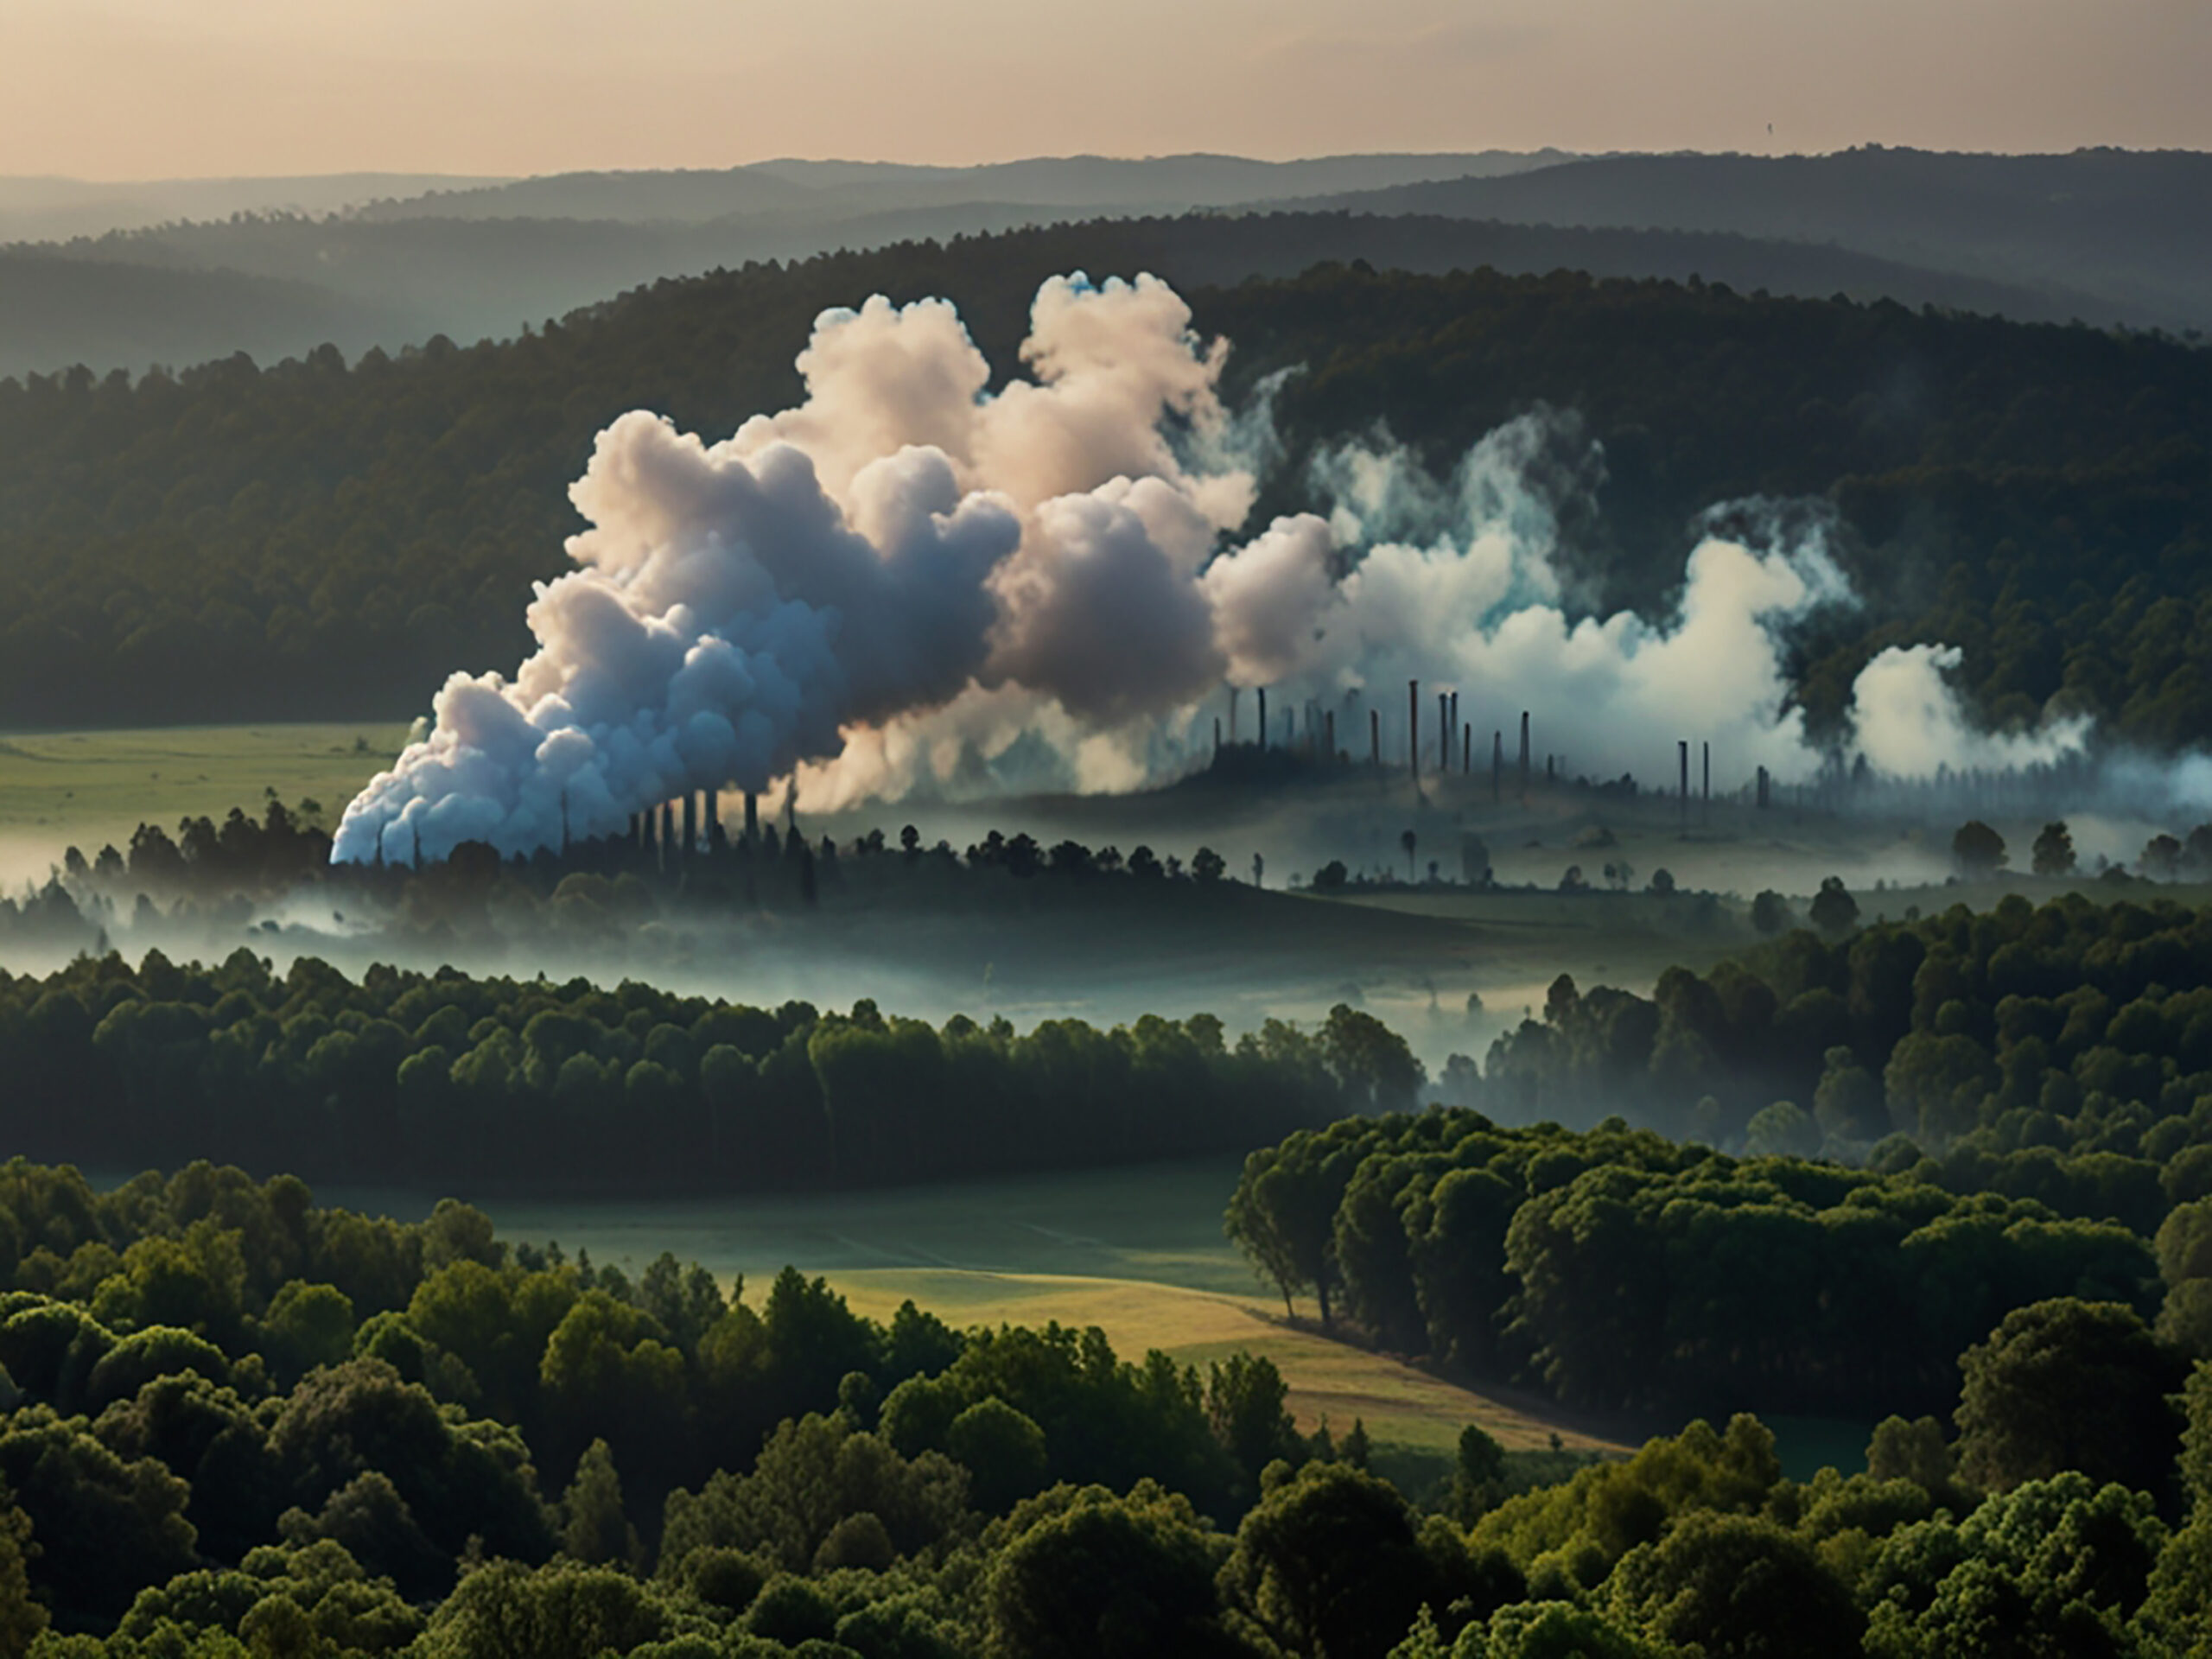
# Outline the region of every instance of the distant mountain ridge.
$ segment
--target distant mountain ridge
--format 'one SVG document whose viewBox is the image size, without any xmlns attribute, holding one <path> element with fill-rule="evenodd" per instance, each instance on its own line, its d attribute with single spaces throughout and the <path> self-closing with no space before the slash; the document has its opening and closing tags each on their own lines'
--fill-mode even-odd
<svg viewBox="0 0 2212 1659">
<path fill-rule="evenodd" d="M 802 222 L 637 226 L 561 220 L 270 222 L 220 229 L 222 249 L 254 269 L 207 269 L 194 263 L 188 232 L 141 251 L 162 264 L 0 248 L 0 375 L 54 372 L 81 362 L 102 370 L 204 362 L 242 351 L 265 364 L 331 342 L 347 353 L 421 342 L 440 333 L 463 340 L 513 334 L 524 319 L 554 318 L 639 286 L 769 258 L 792 259 L 820 251 L 821 232 Z M 1741 290 L 1824 298 L 1835 294 L 2044 321 L 2098 315 L 2094 296 L 2039 291 L 1984 278 L 1918 270 L 1843 249 L 1719 234 L 1529 226 L 1440 217 L 1239 213 L 1126 220 L 1144 268 L 1181 283 L 1233 283 L 1251 276 L 1286 277 L 1329 259 L 1432 274 L 1487 265 L 1514 275 L 1576 269 L 1603 277 L 1700 278 Z M 986 205 L 873 215 L 843 223 L 836 245 L 861 249 L 1016 231 L 1061 220 L 1048 211 Z"/>
<path fill-rule="evenodd" d="M 359 210 L 367 218 L 563 218 L 643 222 L 662 219 L 702 223 L 734 214 L 806 211 L 825 217 L 984 203 L 1140 213 L 1241 205 L 1294 194 L 1380 188 L 1427 181 L 1505 175 L 1573 160 L 1568 152 L 1549 149 L 1414 155 L 1354 155 L 1280 162 L 1203 154 L 1131 159 L 1090 156 L 1040 157 L 966 167 L 781 159 L 728 169 L 568 173 L 378 200 Z"/>
<path fill-rule="evenodd" d="M 514 181 L 432 180 L 429 190 L 360 196 L 380 184 L 423 184 L 410 175 L 194 183 L 225 213 L 0 251 L 0 374 L 194 362 L 244 351 L 264 361 L 329 342 L 349 353 L 450 339 L 499 338 L 641 284 L 763 261 L 1106 219 L 1289 212 L 1300 224 L 1252 230 L 1247 274 L 1291 275 L 1286 259 L 1358 259 L 1427 272 L 1484 263 L 1510 272 L 1585 268 L 1598 276 L 1688 277 L 1820 298 L 1835 293 L 2046 321 L 2190 330 L 2212 327 L 2212 156 L 2085 150 L 2067 156 L 1993 156 L 1870 149 L 1824 156 L 1573 156 L 1556 151 L 1320 157 L 1279 163 L 1224 156 L 1044 157 L 971 168 L 783 158 L 730 169 L 561 175 Z M 0 213 L 50 209 L 67 181 L 0 181 Z M 192 273 L 173 284 L 94 271 L 73 285 L 55 260 Z"/>
<path fill-rule="evenodd" d="M 222 220 L 239 213 L 289 212 L 327 214 L 379 199 L 419 196 L 431 192 L 473 189 L 504 181 L 493 177 L 391 173 L 359 173 L 322 175 L 169 180 L 110 182 L 45 176 L 0 177 L 0 243 L 56 241 L 177 222 Z"/>
<path fill-rule="evenodd" d="M 1423 181 L 1277 202 L 1285 208 L 1449 215 L 1529 224 L 1729 232 L 1758 238 L 1834 243 L 1916 267 L 1951 270 L 2025 285 L 2072 288 L 2099 295 L 2130 320 L 2199 328 L 2212 325 L 2212 155 L 2192 151 L 2084 150 L 2050 156 L 1962 155 L 1871 147 L 1819 156 L 1624 156 L 1574 160 L 1516 177 Z"/>
</svg>

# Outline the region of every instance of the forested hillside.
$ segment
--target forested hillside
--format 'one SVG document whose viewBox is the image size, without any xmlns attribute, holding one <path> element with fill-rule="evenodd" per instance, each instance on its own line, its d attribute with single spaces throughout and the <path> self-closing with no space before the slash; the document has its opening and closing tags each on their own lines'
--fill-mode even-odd
<svg viewBox="0 0 2212 1659">
<path fill-rule="evenodd" d="M 573 518 L 563 493 L 607 418 L 640 405 L 711 434 L 798 394 L 791 361 L 818 309 L 876 293 L 950 296 L 1001 372 L 1014 365 L 1030 295 L 1049 272 L 1163 270 L 1189 289 L 1201 328 L 1234 340 L 1236 383 L 1300 365 L 1279 405 L 1291 454 L 1260 510 L 1302 504 L 1304 455 L 1379 421 L 1438 461 L 1537 404 L 1574 411 L 1606 459 L 1593 511 L 1572 512 L 1568 563 L 1600 580 L 1610 603 L 1656 603 L 1679 577 L 1694 513 L 1749 492 L 1827 497 L 1849 526 L 1843 551 L 1870 603 L 1805 645 L 1805 696 L 1818 719 L 1834 715 L 1859 664 L 1883 642 L 1939 638 L 1966 647 L 1968 686 L 1993 718 L 2022 718 L 2059 693 L 2143 741 L 2174 744 L 2212 724 L 2211 631 L 2196 621 L 2212 595 L 2212 357 L 2166 340 L 1831 302 L 1748 297 L 1719 287 L 1465 273 L 1424 277 L 1335 265 L 1283 282 L 1240 280 L 1311 234 L 1304 220 L 1104 223 L 753 267 L 645 289 L 508 343 L 346 360 L 330 351 L 264 371 L 240 359 L 138 382 L 82 373 L 0 385 L 0 723 L 229 719 L 283 706 L 297 718 L 416 711 L 448 671 L 516 661 L 529 582 L 558 570 Z"/>
</svg>

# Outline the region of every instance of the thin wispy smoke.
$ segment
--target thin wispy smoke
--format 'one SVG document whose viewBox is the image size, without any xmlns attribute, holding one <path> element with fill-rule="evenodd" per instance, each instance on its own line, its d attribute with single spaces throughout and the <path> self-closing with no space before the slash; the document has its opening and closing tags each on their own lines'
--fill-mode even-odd
<svg viewBox="0 0 2212 1659">
<path fill-rule="evenodd" d="M 1561 507 L 1595 487 L 1603 459 L 1570 417 L 1538 410 L 1487 435 L 1442 480 L 1383 440 L 1339 446 L 1316 460 L 1312 480 L 1332 510 L 1283 518 L 1236 541 L 1276 448 L 1265 397 L 1231 411 L 1218 395 L 1228 345 L 1198 340 L 1182 300 L 1156 278 L 1093 284 L 1079 274 L 1042 285 L 1021 355 L 1031 376 L 989 393 L 990 369 L 946 302 L 825 312 L 799 359 L 807 398 L 712 444 L 642 411 L 610 424 L 570 497 L 589 526 L 567 544 L 575 569 L 538 588 L 527 616 L 539 648 L 512 675 L 454 676 L 436 696 L 430 729 L 348 807 L 336 857 L 439 855 L 470 838 L 512 852 L 620 829 L 630 814 L 688 790 L 794 785 L 807 804 L 831 808 L 873 797 L 1019 788 L 1134 789 L 1186 767 L 1212 737 L 1206 710 L 1224 687 L 1272 687 L 1278 710 L 1373 703 L 1395 718 L 1408 678 L 1460 692 L 1462 717 L 1485 733 L 1538 709 L 1548 747 L 1587 776 L 1656 768 L 1682 735 L 1710 740 L 1736 772 L 1806 778 L 1823 764 L 1790 697 L 1783 642 L 1815 610 L 1853 601 L 1817 518 L 1741 505 L 1691 553 L 1673 613 L 1651 619 L 1579 605 L 1557 560 Z M 1886 651 L 1860 677 L 1853 714 L 1869 763 L 1894 775 L 2046 760 L 2081 747 L 2087 728 L 2067 723 L 2024 737 L 1975 732 L 1945 680 L 1955 651 Z"/>
</svg>

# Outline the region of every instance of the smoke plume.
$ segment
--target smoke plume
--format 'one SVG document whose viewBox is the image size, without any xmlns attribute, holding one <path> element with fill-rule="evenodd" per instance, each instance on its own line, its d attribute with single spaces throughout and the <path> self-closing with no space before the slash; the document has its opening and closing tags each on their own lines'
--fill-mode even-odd
<svg viewBox="0 0 2212 1659">
<path fill-rule="evenodd" d="M 1404 681 L 1459 691 L 1461 718 L 1485 734 L 1537 709 L 1551 749 L 1588 776 L 1662 768 L 1677 737 L 1706 738 L 1739 775 L 1761 764 L 1786 781 L 1822 764 L 1790 699 L 1782 642 L 1814 610 L 1852 601 L 1817 523 L 1748 508 L 1732 516 L 1756 532 L 1707 536 L 1690 555 L 1674 613 L 1655 620 L 1572 603 L 1556 558 L 1561 503 L 1592 486 L 1603 459 L 1569 422 L 1540 410 L 1489 435 L 1442 480 L 1384 442 L 1343 445 L 1316 461 L 1312 480 L 1332 510 L 1280 518 L 1238 542 L 1273 444 L 1263 404 L 1238 416 L 1218 395 L 1227 344 L 1198 340 L 1181 298 L 1154 277 L 1094 284 L 1079 274 L 1046 282 L 1033 305 L 1024 378 L 990 392 L 990 369 L 946 302 L 824 312 L 799 359 L 806 399 L 712 444 L 642 411 L 608 426 L 570 498 L 588 526 L 567 543 L 575 569 L 537 588 L 526 616 L 538 648 L 513 674 L 454 675 L 436 696 L 429 729 L 348 807 L 336 858 L 436 856 L 472 838 L 514 852 L 622 829 L 631 814 L 690 790 L 794 785 L 810 807 L 874 797 L 1027 787 L 1132 789 L 1187 766 L 1206 744 L 1222 687 L 1269 687 L 1277 710 L 1357 709 L 1370 695 L 1401 756 Z M 1870 764 L 1906 778 L 1947 764 L 2002 766 L 2078 749 L 2080 727 L 2000 738 L 1974 732 L 1943 677 L 1957 652 L 1926 646 L 1884 652 L 1859 680 L 1854 717 Z"/>
</svg>

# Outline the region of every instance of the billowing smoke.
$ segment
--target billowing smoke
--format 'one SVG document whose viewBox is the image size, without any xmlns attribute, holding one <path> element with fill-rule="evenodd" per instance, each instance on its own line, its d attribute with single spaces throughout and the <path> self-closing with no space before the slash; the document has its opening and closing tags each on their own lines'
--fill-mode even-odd
<svg viewBox="0 0 2212 1659">
<path fill-rule="evenodd" d="M 1959 666 L 1963 655 L 1956 647 L 1923 645 L 1884 649 L 1863 669 L 1854 682 L 1855 731 L 1859 748 L 1878 773 L 1914 781 L 1934 777 L 1941 769 L 2005 772 L 2054 764 L 2083 751 L 2092 724 L 2085 715 L 2053 718 L 2034 731 L 1990 734 L 1974 728 L 1945 674 Z"/>
<path fill-rule="evenodd" d="M 1782 641 L 1815 609 L 1852 601 L 1816 521 L 1744 509 L 1757 533 L 1712 534 L 1692 552 L 1675 613 L 1656 621 L 1574 605 L 1559 571 L 1559 508 L 1603 463 L 1567 423 L 1540 411 L 1479 442 L 1448 480 L 1432 478 L 1388 442 L 1345 445 L 1319 460 L 1313 480 L 1333 511 L 1281 518 L 1237 543 L 1272 443 L 1262 409 L 1235 416 L 1217 395 L 1227 346 L 1198 340 L 1183 301 L 1156 278 L 1094 285 L 1078 274 L 1041 287 L 1022 354 L 1031 376 L 1001 389 L 948 302 L 825 312 L 799 359 L 806 401 L 711 445 L 642 411 L 609 425 L 570 496 L 589 526 L 567 544 L 575 569 L 538 588 L 527 616 L 539 648 L 512 676 L 456 674 L 436 696 L 431 728 L 350 805 L 337 838 L 337 858 L 439 856 L 467 838 L 516 851 L 620 830 L 632 813 L 689 790 L 794 783 L 809 805 L 836 806 L 870 796 L 1016 787 L 1135 788 L 1190 764 L 1221 686 L 1274 687 L 1279 708 L 1399 707 L 1408 677 L 1460 691 L 1462 717 L 1485 731 L 1542 710 L 1547 747 L 1587 776 L 1656 767 L 1680 735 L 1709 739 L 1742 774 L 1760 764 L 1786 781 L 1822 763 L 1790 701 Z M 1942 677 L 1957 653 L 1920 646 L 1883 653 L 1859 679 L 1855 718 L 1870 763 L 1904 778 L 1945 764 L 2000 766 L 2079 747 L 2079 727 L 2007 739 L 1974 733 Z"/>
</svg>

